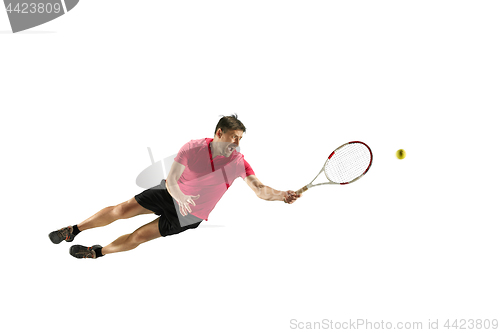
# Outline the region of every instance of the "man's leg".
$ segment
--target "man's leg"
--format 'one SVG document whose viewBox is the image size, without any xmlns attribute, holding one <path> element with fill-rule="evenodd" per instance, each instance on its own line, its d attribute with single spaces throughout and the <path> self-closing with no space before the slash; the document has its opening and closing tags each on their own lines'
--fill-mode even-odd
<svg viewBox="0 0 500 333">
<path fill-rule="evenodd" d="M 97 227 L 101 227 L 109 224 L 119 219 L 126 219 L 143 214 L 152 214 L 154 212 L 143 207 L 138 203 L 134 197 L 127 201 L 115 206 L 106 207 L 84 221 L 77 225 L 65 227 L 50 233 L 49 237 L 53 243 L 58 244 L 64 240 L 71 243 L 75 237 L 81 231 Z"/>
<path fill-rule="evenodd" d="M 107 254 L 132 250 L 143 243 L 162 236 L 158 228 L 159 217 L 157 219 L 139 228 L 131 234 L 123 235 L 105 247 L 99 245 L 95 245 L 91 247 L 88 247 L 80 245 L 75 245 L 70 248 L 70 254 L 77 258 L 91 258 L 95 259 L 99 257 Z"/>
<path fill-rule="evenodd" d="M 111 243 L 103 248 L 102 249 L 102 254 L 104 255 L 112 253 L 127 251 L 134 249 L 141 244 L 154 239 L 161 237 L 161 235 L 158 227 L 159 217 L 153 221 L 137 229 L 133 233 L 121 236 Z"/>
<path fill-rule="evenodd" d="M 106 207 L 84 221 L 77 225 L 77 226 L 80 231 L 87 230 L 92 228 L 105 226 L 119 219 L 127 219 L 138 215 L 145 214 L 152 214 L 153 212 L 143 207 L 137 203 L 135 197 L 127 201 L 115 206 Z"/>
</svg>

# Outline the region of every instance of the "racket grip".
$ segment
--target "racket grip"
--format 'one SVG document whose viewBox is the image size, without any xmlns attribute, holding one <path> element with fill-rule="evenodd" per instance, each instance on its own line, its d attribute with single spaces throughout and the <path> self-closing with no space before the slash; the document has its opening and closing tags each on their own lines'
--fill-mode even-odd
<svg viewBox="0 0 500 333">
<path fill-rule="evenodd" d="M 296 190 L 296 194 L 300 195 L 302 193 L 308 190 L 308 186 L 307 185 L 305 186 L 297 191 Z"/>
</svg>

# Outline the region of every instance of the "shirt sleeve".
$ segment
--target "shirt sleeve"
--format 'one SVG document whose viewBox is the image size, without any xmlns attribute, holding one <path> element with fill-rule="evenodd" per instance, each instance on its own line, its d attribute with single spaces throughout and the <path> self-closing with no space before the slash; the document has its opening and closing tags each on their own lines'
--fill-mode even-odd
<svg viewBox="0 0 500 333">
<path fill-rule="evenodd" d="M 191 143 L 189 142 L 182 146 L 174 159 L 174 161 L 175 161 L 185 166 L 189 165 L 188 164 L 189 152 L 191 148 Z"/>
<path fill-rule="evenodd" d="M 240 177 L 244 179 L 248 176 L 253 175 L 255 175 L 255 173 L 249 163 L 245 160 L 244 161 L 244 173 L 243 171 L 240 175 Z"/>
</svg>

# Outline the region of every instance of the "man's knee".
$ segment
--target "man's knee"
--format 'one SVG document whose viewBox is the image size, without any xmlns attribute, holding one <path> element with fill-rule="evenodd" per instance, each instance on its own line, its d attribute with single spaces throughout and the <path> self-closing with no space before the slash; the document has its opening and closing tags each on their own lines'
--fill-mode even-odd
<svg viewBox="0 0 500 333">
<path fill-rule="evenodd" d="M 130 243 L 134 248 L 147 241 L 147 240 L 144 234 L 140 232 L 133 232 L 129 237 L 129 241 Z"/>
<path fill-rule="evenodd" d="M 126 206 L 126 203 L 122 203 L 120 204 L 112 207 L 112 214 L 115 219 L 122 219 L 126 218 L 128 210 L 129 212 L 129 207 Z"/>
<path fill-rule="evenodd" d="M 159 218 L 156 219 L 156 220 L 145 225 L 141 227 L 132 233 L 129 238 L 130 238 L 129 241 L 137 246 L 143 243 L 159 237 L 161 237 L 161 235 L 158 228 L 158 224 Z"/>
<path fill-rule="evenodd" d="M 133 198 L 129 200 L 113 207 L 113 215 L 114 215 L 116 219 L 125 219 L 133 217 L 137 215 L 143 214 L 152 213 L 152 212 L 139 205 L 135 199 L 136 198 Z"/>
</svg>

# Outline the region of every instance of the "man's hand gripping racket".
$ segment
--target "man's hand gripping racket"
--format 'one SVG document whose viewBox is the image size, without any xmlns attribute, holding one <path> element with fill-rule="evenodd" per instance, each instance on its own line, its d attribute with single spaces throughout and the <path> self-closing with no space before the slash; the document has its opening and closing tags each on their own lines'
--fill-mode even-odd
<svg viewBox="0 0 500 333">
<path fill-rule="evenodd" d="M 316 186 L 329 184 L 344 185 L 352 183 L 360 178 L 368 172 L 372 164 L 373 156 L 370 147 L 361 141 L 353 141 L 342 145 L 336 149 L 330 154 L 323 167 L 315 178 L 308 184 L 295 192 L 299 196 L 310 188 Z M 325 182 L 317 184 L 312 184 L 321 173 L 322 171 L 330 182 Z"/>
</svg>

